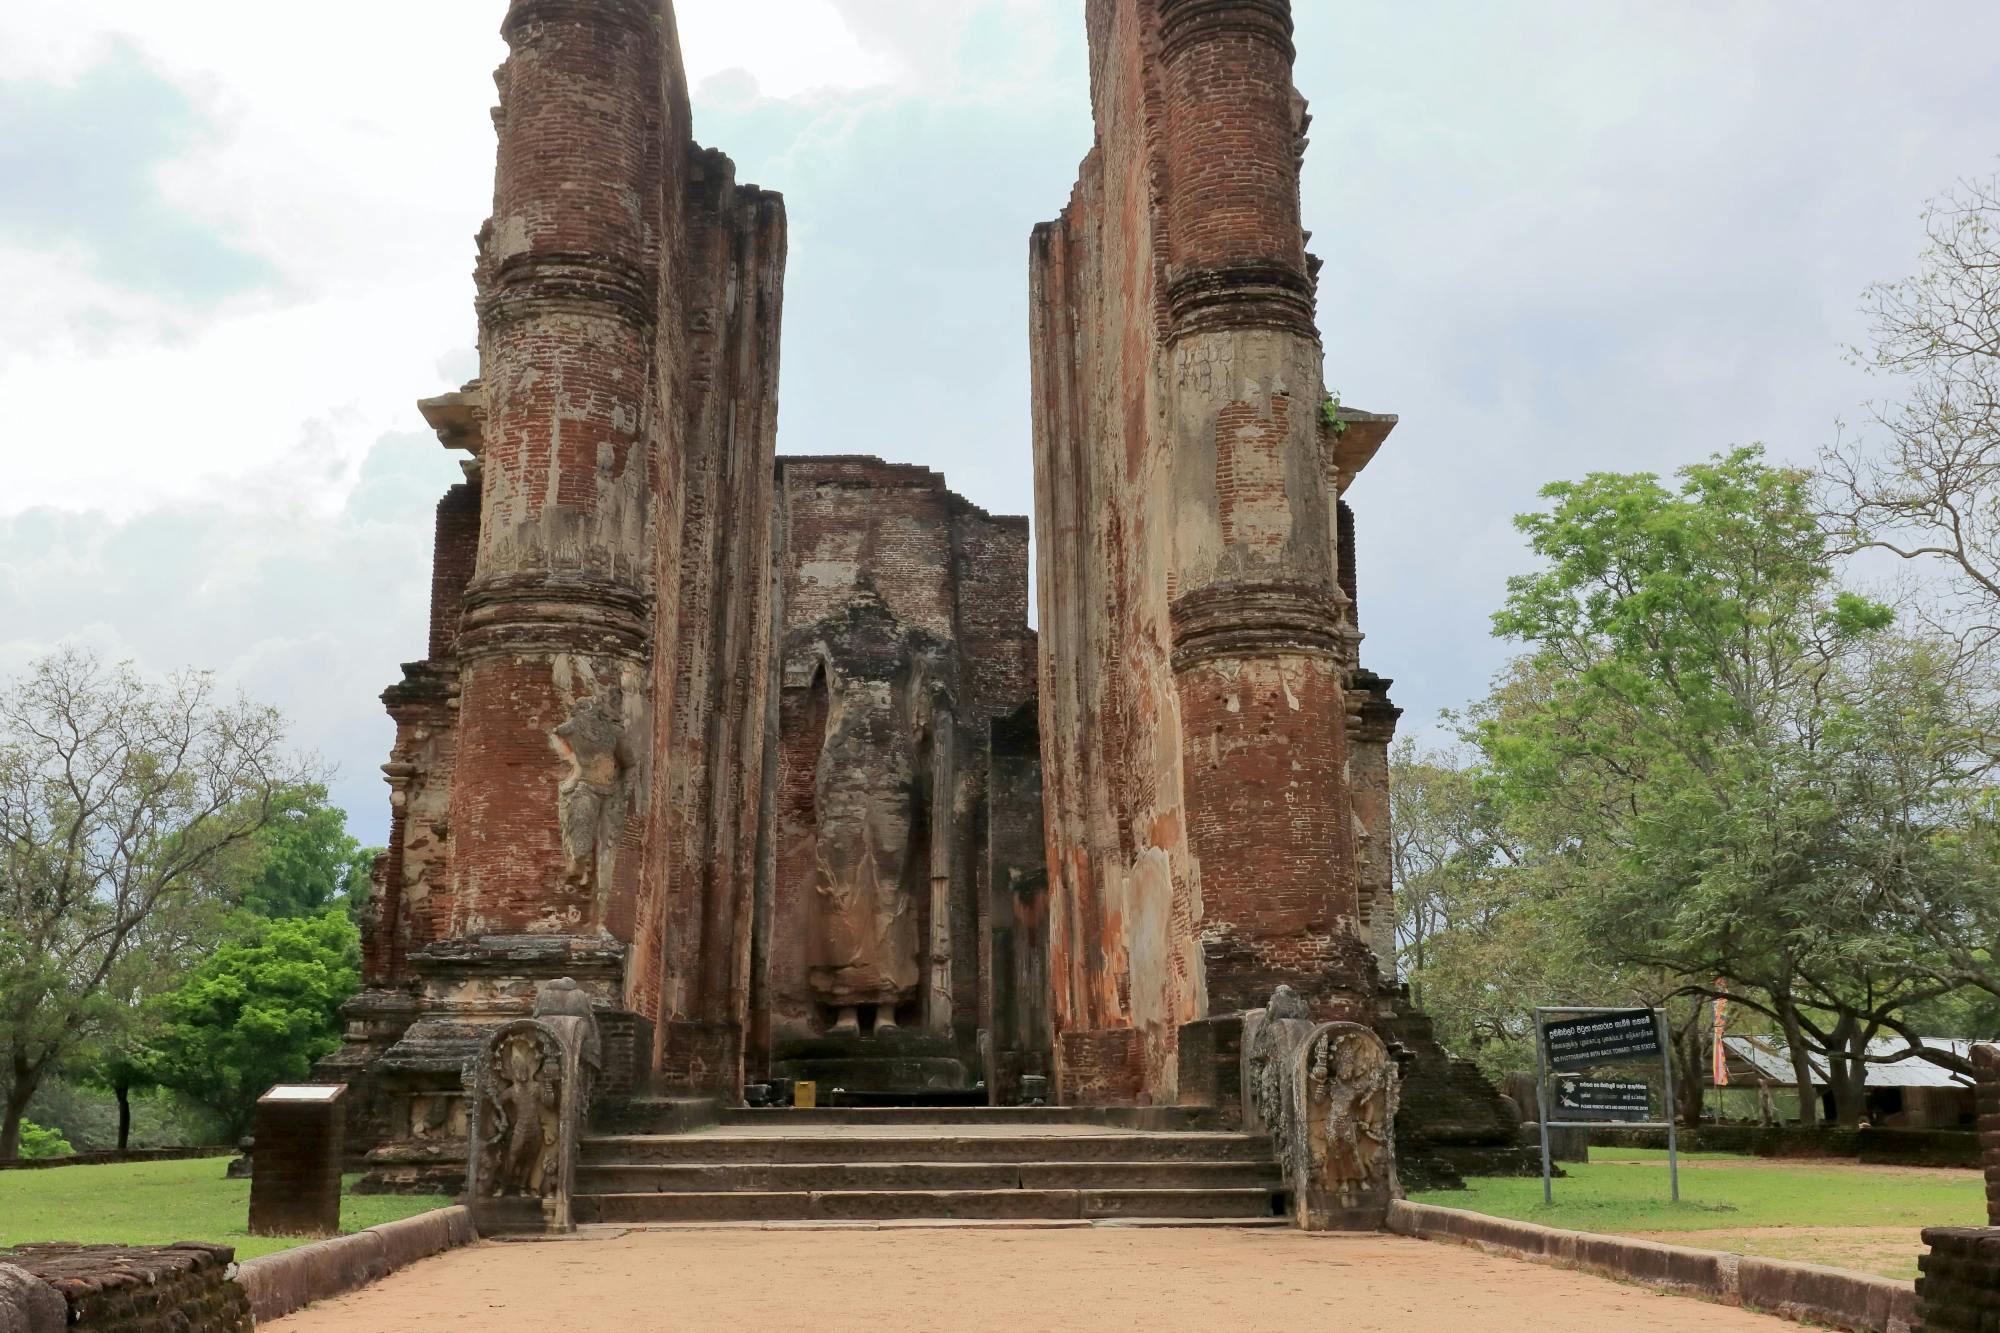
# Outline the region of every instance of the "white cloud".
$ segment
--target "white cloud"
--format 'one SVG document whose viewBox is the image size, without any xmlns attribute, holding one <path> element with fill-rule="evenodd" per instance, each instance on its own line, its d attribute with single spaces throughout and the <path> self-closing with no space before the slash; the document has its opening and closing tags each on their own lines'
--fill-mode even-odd
<svg viewBox="0 0 2000 1333">
<path fill-rule="evenodd" d="M 1475 692 L 1497 656 L 1484 622 L 1521 551 L 1507 521 L 1547 479 L 1593 467 L 1666 469 L 1743 439 L 1803 458 L 1867 389 L 1838 359 L 1859 287 L 1909 265 L 1923 195 L 1993 163 L 1990 52 L 2000 45 L 2000 10 L 1983 0 L 1937 0 L 1921 18 L 1861 0 L 1672 3 L 1299 0 L 1300 79 L 1317 112 L 1305 207 L 1328 267 L 1323 315 L 1332 381 L 1357 406 L 1402 412 L 1405 424 L 1359 490 L 1367 650 L 1418 720 Z M 146 170 L 160 208 L 258 262 L 263 278 L 205 305 L 109 277 L 87 234 L 0 240 L 0 538 L 0 669 L 61 636 L 88 635 L 159 668 L 205 662 L 296 710 L 304 738 L 340 758 L 357 811 L 377 822 L 385 728 L 374 695 L 422 645 L 430 505 L 454 472 L 417 421 L 412 402 L 470 374 L 472 241 L 492 190 L 491 86 L 502 0 L 350 0 L 336 11 L 238 0 L 68 0 L 62 5 L 0 4 L 0 85 L 79 85 L 127 49 L 182 99 L 202 128 Z M 1018 512 L 1030 504 L 1025 266 L 1028 228 L 1059 210 L 1091 136 L 1077 0 L 681 0 L 678 11 L 701 139 L 737 156 L 745 177 L 787 192 L 793 223 L 782 450 L 863 448 L 939 468 L 980 504 Z"/>
</svg>

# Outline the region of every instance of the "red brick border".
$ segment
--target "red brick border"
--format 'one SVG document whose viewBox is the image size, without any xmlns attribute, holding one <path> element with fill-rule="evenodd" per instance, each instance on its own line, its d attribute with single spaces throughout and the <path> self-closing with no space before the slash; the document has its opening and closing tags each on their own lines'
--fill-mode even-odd
<svg viewBox="0 0 2000 1333">
<path fill-rule="evenodd" d="M 1915 1285 L 1848 1271 L 1618 1237 L 1554 1229 L 1465 1211 L 1399 1201 L 1390 1206 L 1388 1231 L 1413 1238 L 1454 1242 L 1499 1255 L 1567 1267 L 1718 1303 L 1755 1309 L 1797 1321 L 1810 1321 L 1856 1333 L 1911 1333 L 1916 1317 Z"/>
<path fill-rule="evenodd" d="M 479 1240 L 469 1209 L 454 1206 L 240 1263 L 233 1279 L 246 1290 L 254 1316 L 259 1322 L 279 1318 L 311 1304 L 364 1287 L 420 1260 Z"/>
</svg>

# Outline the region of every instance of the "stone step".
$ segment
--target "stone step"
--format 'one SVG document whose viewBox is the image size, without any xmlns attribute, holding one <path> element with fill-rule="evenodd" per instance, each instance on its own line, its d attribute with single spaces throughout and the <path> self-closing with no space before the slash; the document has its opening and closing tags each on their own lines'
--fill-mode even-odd
<svg viewBox="0 0 2000 1333">
<path fill-rule="evenodd" d="M 1162 1218 L 1260 1220 L 1284 1215 L 1286 1198 L 1280 1190 L 1254 1188 L 1225 1189 L 1034 1189 L 853 1191 L 741 1191 L 694 1193 L 579 1194 L 574 1202 L 579 1223 L 664 1223 L 738 1221 L 1036 1220 Z"/>
<path fill-rule="evenodd" d="M 584 1139 L 580 1159 L 587 1165 L 709 1164 L 896 1163 L 1008 1163 L 1270 1162 L 1272 1150 L 1269 1137 L 1215 1131 L 1165 1134 L 1029 1134 L 908 1136 L 894 1135 L 783 1135 L 757 1136 L 720 1134 L 598 1135 Z"/>
<path fill-rule="evenodd" d="M 723 1125 L 821 1126 L 1077 1125 L 1131 1129 L 1152 1132 L 1218 1131 L 1225 1128 L 1221 1115 L 1212 1107 L 1098 1107 L 876 1106 L 868 1107 L 768 1108 L 726 1108 L 719 1113 Z M 628 1111 L 624 1123 L 631 1123 Z"/>
<path fill-rule="evenodd" d="M 1277 1189 L 1282 1181 L 1275 1163 L 1251 1161 L 1058 1162 L 911 1162 L 765 1164 L 590 1165 L 579 1168 L 577 1192 L 596 1195 L 629 1195 L 645 1193 L 971 1191 L 1010 1190 L 1201 1190 L 1221 1188 Z"/>
</svg>

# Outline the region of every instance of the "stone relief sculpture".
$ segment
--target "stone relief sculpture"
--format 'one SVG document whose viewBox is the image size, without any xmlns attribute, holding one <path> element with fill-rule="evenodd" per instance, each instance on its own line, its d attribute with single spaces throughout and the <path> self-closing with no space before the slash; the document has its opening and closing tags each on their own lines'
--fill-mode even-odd
<svg viewBox="0 0 2000 1333">
<path fill-rule="evenodd" d="M 575 1160 L 599 1066 L 599 1035 L 590 996 L 571 978 L 546 982 L 538 989 L 533 1018 L 517 1019 L 491 1032 L 466 1070 L 470 1108 L 467 1195 L 482 1233 L 572 1230 L 571 1193 Z"/>
<path fill-rule="evenodd" d="M 625 713 L 624 690 L 610 686 L 577 702 L 569 718 L 551 733 L 552 746 L 571 767 L 558 786 L 559 822 L 566 860 L 565 878 L 574 885 L 596 890 L 606 881 L 605 864 L 614 850 L 626 811 L 627 774 L 636 764 L 631 728 Z"/>
<path fill-rule="evenodd" d="M 808 960 L 813 992 L 836 1015 L 830 1030 L 838 1035 L 857 1033 L 861 1006 L 877 1007 L 876 1032 L 894 1031 L 896 1007 L 916 999 L 921 978 L 919 955 L 920 892 L 928 891 L 929 863 L 917 855 L 926 805 L 920 786 L 926 766 L 921 741 L 929 710 L 913 707 L 908 683 L 841 673 L 837 666 L 820 677 L 814 688 L 826 690 L 824 739 L 813 777 L 816 818 L 814 930 Z"/>
<path fill-rule="evenodd" d="M 1307 1147 L 1315 1173 L 1329 1191 L 1344 1198 L 1356 1198 L 1379 1185 L 1386 1175 L 1393 1180 L 1393 1126 L 1397 1098 L 1396 1071 L 1384 1044 L 1372 1031 L 1355 1025 L 1338 1024 L 1320 1028 L 1310 1040 L 1304 1057 Z"/>
<path fill-rule="evenodd" d="M 516 1023 L 498 1033 L 483 1057 L 478 1105 L 480 1136 L 474 1150 L 479 1158 L 477 1176 L 482 1195 L 497 1198 L 514 1196 L 547 1197 L 557 1177 L 555 1154 L 559 1143 L 563 1061 L 560 1042 L 553 1033 L 535 1023 Z"/>
</svg>

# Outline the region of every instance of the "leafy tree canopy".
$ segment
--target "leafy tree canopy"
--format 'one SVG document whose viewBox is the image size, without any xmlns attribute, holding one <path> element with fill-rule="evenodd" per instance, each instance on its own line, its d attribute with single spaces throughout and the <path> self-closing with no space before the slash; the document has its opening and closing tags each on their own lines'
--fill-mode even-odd
<svg viewBox="0 0 2000 1333">
<path fill-rule="evenodd" d="M 315 1060 L 339 1046 L 339 1008 L 359 985 L 359 935 L 352 921 L 342 912 L 331 910 L 314 917 L 242 918 L 243 931 L 197 967 L 184 984 L 158 1001 L 159 1029 L 141 1058 L 155 1082 L 182 1092 L 217 1112 L 237 1135 L 250 1125 L 256 1099 L 274 1083 L 303 1081 Z"/>
<path fill-rule="evenodd" d="M 367 899 L 375 850 L 365 848 L 347 832 L 345 811 L 329 802 L 326 787 L 314 783 L 285 792 L 271 821 L 260 830 L 249 865 L 244 869 L 243 906 L 258 915 L 271 918 L 312 916 L 337 903 L 353 915 Z"/>
</svg>

